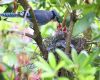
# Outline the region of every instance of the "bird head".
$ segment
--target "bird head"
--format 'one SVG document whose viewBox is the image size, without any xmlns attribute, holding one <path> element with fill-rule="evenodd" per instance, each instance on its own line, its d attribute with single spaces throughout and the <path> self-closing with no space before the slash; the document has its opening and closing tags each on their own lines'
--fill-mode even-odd
<svg viewBox="0 0 100 80">
<path fill-rule="evenodd" d="M 53 13 L 53 20 L 58 22 L 59 24 L 60 22 L 60 17 L 59 13 L 55 10 L 50 11 Z"/>
</svg>

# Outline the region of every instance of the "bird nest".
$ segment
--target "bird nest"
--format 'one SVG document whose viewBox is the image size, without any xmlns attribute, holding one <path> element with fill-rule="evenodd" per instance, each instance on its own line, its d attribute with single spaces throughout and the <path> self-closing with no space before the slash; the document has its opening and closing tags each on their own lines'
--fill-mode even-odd
<svg viewBox="0 0 100 80">
<path fill-rule="evenodd" d="M 48 51 L 49 53 L 50 51 L 55 53 L 55 49 L 58 48 L 62 50 L 65 51 L 65 48 L 66 48 L 66 39 L 67 39 L 67 36 L 66 33 L 62 32 L 57 33 L 56 35 L 49 37 L 44 40 L 44 43 L 47 48 Z M 86 39 L 83 38 L 73 38 L 71 39 L 70 50 L 71 48 L 75 48 L 79 54 L 80 51 L 84 50 L 87 45 L 86 43 L 87 42 Z M 71 50 L 70 51 L 71 51 Z"/>
</svg>

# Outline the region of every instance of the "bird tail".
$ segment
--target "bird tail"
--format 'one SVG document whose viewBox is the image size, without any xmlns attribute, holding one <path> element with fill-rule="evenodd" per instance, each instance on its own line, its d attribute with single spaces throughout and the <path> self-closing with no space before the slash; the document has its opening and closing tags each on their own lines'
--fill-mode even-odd
<svg viewBox="0 0 100 80">
<path fill-rule="evenodd" d="M 17 13 L 1 13 L 0 16 L 7 17 L 18 17 L 20 15 Z"/>
</svg>

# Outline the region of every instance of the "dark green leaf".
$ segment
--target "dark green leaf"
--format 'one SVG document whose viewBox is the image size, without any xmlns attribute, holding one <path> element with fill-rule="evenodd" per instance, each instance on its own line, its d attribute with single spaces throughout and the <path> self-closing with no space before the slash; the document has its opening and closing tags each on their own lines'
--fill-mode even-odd
<svg viewBox="0 0 100 80">
<path fill-rule="evenodd" d="M 95 15 L 95 14 L 91 12 L 91 13 L 86 14 L 88 15 L 83 16 L 83 18 L 82 18 L 75 23 L 73 31 L 73 36 L 75 36 L 83 32 L 88 28 L 90 27 L 91 23 L 93 23 Z"/>
</svg>

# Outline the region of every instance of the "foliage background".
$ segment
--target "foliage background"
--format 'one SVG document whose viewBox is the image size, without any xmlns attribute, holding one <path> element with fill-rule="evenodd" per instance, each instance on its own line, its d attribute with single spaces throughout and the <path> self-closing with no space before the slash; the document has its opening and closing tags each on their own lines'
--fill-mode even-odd
<svg viewBox="0 0 100 80">
<path fill-rule="evenodd" d="M 46 61 L 41 57 L 41 53 L 38 47 L 38 46 L 34 40 L 24 35 L 25 32 L 32 34 L 33 32 L 34 31 L 29 28 L 29 22 L 28 22 L 22 18 L 8 18 L 5 22 L 5 17 L 1 17 L 0 24 L 0 80 L 14 80 L 15 78 L 19 78 L 19 80 L 23 78 L 30 80 L 31 80 L 30 77 L 31 75 L 34 79 L 34 74 L 36 78 L 46 80 L 71 80 L 85 80 L 83 79 L 90 80 L 99 80 L 100 78 L 100 13 L 99 9 L 100 5 L 100 0 L 52 0 L 28 0 L 29 3 L 33 9 L 50 10 L 55 9 L 61 16 L 61 21 L 63 20 L 66 10 L 67 10 L 66 24 L 68 28 L 70 21 L 70 16 L 69 12 L 73 10 L 79 10 L 77 13 L 79 18 L 74 25 L 73 34 L 72 32 L 72 37 L 77 38 L 77 37 L 81 38 L 85 37 L 87 40 L 91 41 L 92 44 L 90 44 L 91 48 L 87 48 L 83 50 L 79 53 L 74 49 L 73 48 L 71 54 L 72 58 L 73 59 L 71 59 L 60 50 L 56 49 L 57 54 L 60 58 L 59 62 L 58 63 L 55 56 L 51 51 L 48 55 L 48 61 Z M 57 23 L 52 21 L 47 24 L 43 26 L 40 27 L 41 34 L 44 40 L 48 37 L 53 36 L 55 32 L 57 27 Z M 0 0 L 0 13 L 7 12 L 12 12 L 15 8 L 13 5 L 14 0 Z M 74 77 L 67 75 L 59 76 L 58 74 L 61 68 L 65 69 L 67 71 L 71 72 L 75 76 Z M 22 5 L 18 4 L 17 12 L 22 11 L 23 11 Z M 16 68 L 21 69 L 21 70 L 16 71 Z M 23 75 L 27 75 L 29 77 L 21 76 Z M 30 70 L 31 68 L 32 66 L 32 70 Z M 88 31 L 86 30 L 89 29 Z M 15 32 L 10 32 L 13 31 Z"/>
</svg>

